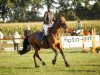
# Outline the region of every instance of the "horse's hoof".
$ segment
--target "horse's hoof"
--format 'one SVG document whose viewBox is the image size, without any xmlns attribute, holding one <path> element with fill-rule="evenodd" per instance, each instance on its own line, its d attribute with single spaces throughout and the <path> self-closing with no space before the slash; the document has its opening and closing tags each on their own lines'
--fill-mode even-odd
<svg viewBox="0 0 100 75">
<path fill-rule="evenodd" d="M 35 68 L 39 68 L 38 64 L 37 66 L 36 64 Z"/>
<path fill-rule="evenodd" d="M 43 65 L 42 63 L 43 66 L 46 65 L 43 61 Z"/>
<path fill-rule="evenodd" d="M 66 64 L 66 67 L 70 67 L 70 65 L 68 64 Z"/>
<path fill-rule="evenodd" d="M 66 67 L 69 67 L 70 66 L 66 61 L 65 63 Z"/>
<path fill-rule="evenodd" d="M 57 60 L 52 60 L 52 64 L 55 65 L 56 61 Z"/>
<path fill-rule="evenodd" d="M 85 53 L 89 53 L 87 51 L 83 50 L 80 52 Z"/>
</svg>

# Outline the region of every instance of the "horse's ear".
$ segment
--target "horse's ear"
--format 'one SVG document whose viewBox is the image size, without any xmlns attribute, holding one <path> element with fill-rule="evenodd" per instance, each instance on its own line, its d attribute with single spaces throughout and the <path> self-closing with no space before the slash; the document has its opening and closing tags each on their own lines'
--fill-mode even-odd
<svg viewBox="0 0 100 75">
<path fill-rule="evenodd" d="M 64 17 L 64 16 L 60 16 L 60 17 L 63 21 Z"/>
<path fill-rule="evenodd" d="M 64 15 L 60 15 L 60 18 L 64 18 Z"/>
<path fill-rule="evenodd" d="M 66 21 L 65 17 L 62 15 L 60 16 L 61 20 Z"/>
</svg>

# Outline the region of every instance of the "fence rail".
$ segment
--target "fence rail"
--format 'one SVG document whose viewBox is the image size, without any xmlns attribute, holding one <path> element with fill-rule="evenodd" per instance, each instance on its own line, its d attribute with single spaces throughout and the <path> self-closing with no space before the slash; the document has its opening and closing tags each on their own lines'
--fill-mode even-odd
<svg viewBox="0 0 100 75">
<path fill-rule="evenodd" d="M 25 38 L 22 37 L 20 38 L 6 38 L 0 39 L 0 50 L 9 51 L 14 51 L 14 44 L 13 40 L 18 39 L 20 39 L 19 48 L 20 50 L 22 47 L 22 40 Z"/>
<path fill-rule="evenodd" d="M 96 48 L 100 47 L 100 46 L 96 46 L 96 42 L 95 37 L 96 39 L 95 33 L 95 29 L 96 28 L 92 29 L 92 36 L 93 40 L 92 38 L 93 50 L 92 48 L 93 53 L 96 53 Z M 23 37 L 19 38 L 8 38 L 4 37 L 6 38 L 0 39 L 0 41 L 3 40 L 1 41 L 6 40 L 11 40 L 18 39 L 22 39 L 20 40 L 25 39 Z M 84 39 L 83 35 L 84 37 L 83 30 L 82 28 L 82 40 L 83 38 L 82 42 L 83 46 L 82 49 L 84 49 L 84 40 L 83 37 Z M 7 42 L 6 44 L 8 44 Z M 100 40 L 99 39 L 99 41 L 100 41 Z M 2 43 L 1 42 L 1 44 L 2 44 Z"/>
</svg>

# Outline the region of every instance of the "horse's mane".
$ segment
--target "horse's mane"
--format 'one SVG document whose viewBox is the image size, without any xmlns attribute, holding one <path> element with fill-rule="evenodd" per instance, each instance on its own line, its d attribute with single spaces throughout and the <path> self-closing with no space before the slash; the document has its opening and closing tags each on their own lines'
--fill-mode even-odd
<svg viewBox="0 0 100 75">
<path fill-rule="evenodd" d="M 57 24 L 58 26 L 57 21 L 59 18 L 56 18 L 56 21 L 55 19 L 52 27 L 51 27 L 49 32 L 50 34 L 52 30 L 56 28 L 55 27 Z"/>
</svg>

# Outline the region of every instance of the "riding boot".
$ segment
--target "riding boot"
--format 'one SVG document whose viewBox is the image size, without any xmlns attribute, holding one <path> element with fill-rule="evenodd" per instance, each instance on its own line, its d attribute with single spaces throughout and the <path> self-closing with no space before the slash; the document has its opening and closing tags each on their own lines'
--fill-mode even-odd
<svg viewBox="0 0 100 75">
<path fill-rule="evenodd" d="M 42 40 L 45 40 L 47 36 L 45 36 L 47 35 L 43 36 Z"/>
<path fill-rule="evenodd" d="M 43 44 L 43 42 L 46 38 L 48 36 L 44 35 L 43 35 L 41 44 Z"/>
</svg>

